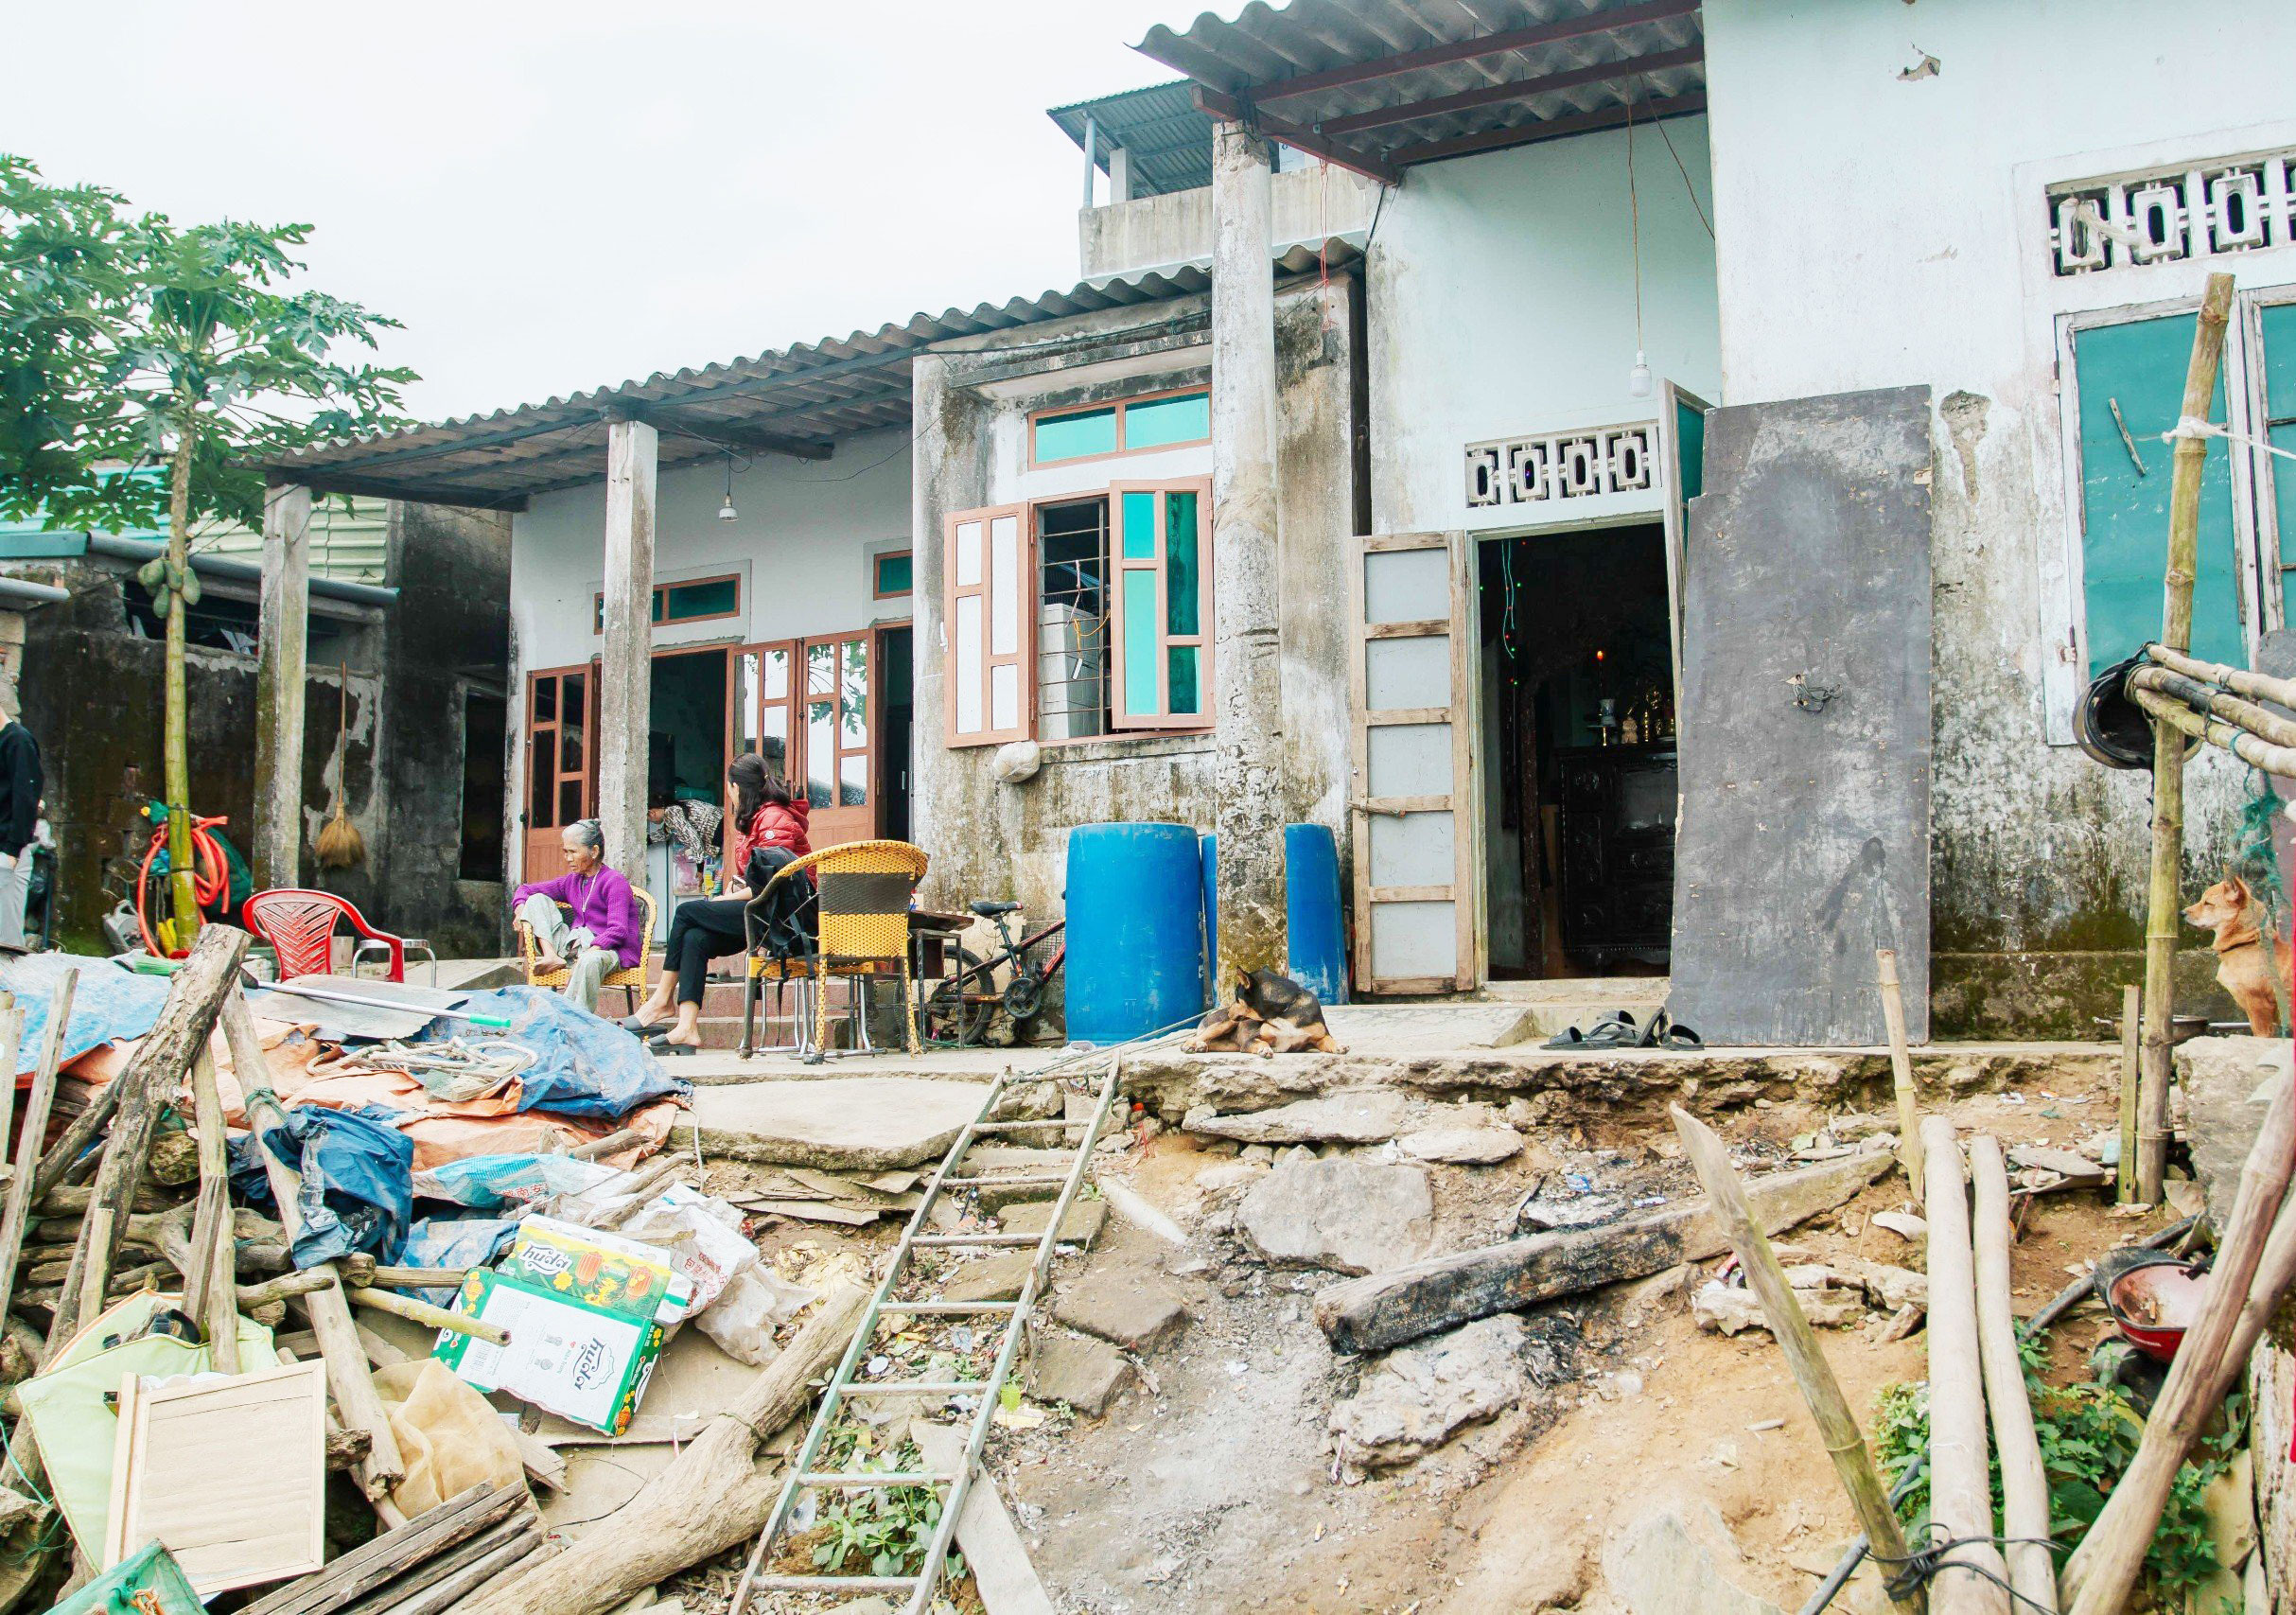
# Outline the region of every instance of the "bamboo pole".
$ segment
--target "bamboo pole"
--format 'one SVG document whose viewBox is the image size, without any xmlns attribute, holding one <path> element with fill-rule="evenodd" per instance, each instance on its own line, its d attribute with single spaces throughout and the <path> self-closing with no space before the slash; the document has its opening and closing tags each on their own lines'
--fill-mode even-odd
<svg viewBox="0 0 2296 1615">
<path fill-rule="evenodd" d="M 346 1292 L 352 1304 L 396 1315 L 426 1326 L 459 1333 L 500 1346 L 509 1344 L 511 1337 L 508 1328 L 439 1308 L 387 1289 L 354 1287 Z"/>
<path fill-rule="evenodd" d="M 2296 722 L 2270 711 L 2266 708 L 2163 667 L 2137 667 L 2128 677 L 2126 690 L 2151 692 L 2178 700 L 2198 714 L 2213 717 L 2252 733 L 2277 747 L 2296 747 Z"/>
<path fill-rule="evenodd" d="M 2174 990 L 2173 970 L 2178 937 L 2182 829 L 2183 734 L 2174 723 L 2154 724 L 2153 806 L 2141 1058 L 2138 1192 L 2141 1202 L 2158 1203 L 2166 1162 Z M 2200 483 L 2208 448 L 2205 437 L 2178 436 L 2173 453 L 2162 644 L 2180 654 L 2190 648 L 2193 589 L 2197 567 Z M 2234 287 L 2232 274 L 2210 274 L 2198 318 L 2180 418 L 2208 418 L 2217 386 Z"/>
<path fill-rule="evenodd" d="M 2296 777 L 2296 749 L 2273 746 L 2245 729 L 2215 718 L 2203 716 L 2183 704 L 2152 690 L 2137 689 L 2129 691 L 2131 700 L 2151 717 L 2188 737 L 2214 744 L 2268 773 L 2282 777 Z"/>
<path fill-rule="evenodd" d="M 2205 684 L 2217 685 L 2254 701 L 2265 702 L 2296 711 L 2296 679 L 2282 678 L 2225 664 L 2205 662 L 2157 643 L 2147 647 L 2147 658 L 2153 664 Z"/>
<path fill-rule="evenodd" d="M 1897 957 L 1893 949 L 1878 949 L 1876 953 L 1878 977 L 1888 1037 L 1900 1137 L 1899 1153 L 1916 1202 L 1923 1197 L 1923 1172 L 1919 1129 L 1918 1100 L 1907 1039 L 1903 1001 L 1897 968 Z"/>
<path fill-rule="evenodd" d="M 2123 1204 L 2134 1203 L 2137 1197 L 2136 1153 L 2137 1150 L 2139 1079 L 2139 1027 L 2141 1012 L 2141 990 L 2136 984 L 2124 985 L 2121 1027 L 2121 1058 L 2118 1116 L 2120 1148 L 2117 1168 L 2117 1201 Z"/>
<path fill-rule="evenodd" d="M 1908 1556 L 1904 1536 L 1851 1411 L 1755 1214 L 1720 1137 L 1678 1106 L 1669 1108 L 1686 1152 L 1706 1191 L 1713 1218 L 1726 1233 L 1763 1310 L 1878 1562 L 1901 1563 Z M 1901 1609 L 1920 1612 L 1928 1606 L 1923 1591 L 1917 1586 L 1896 1601 Z"/>
<path fill-rule="evenodd" d="M 1981 1133 L 1970 1140 L 1969 1160 L 1973 1187 L 1973 1240 L 1976 1318 L 1985 1393 L 2003 1481 L 2003 1550 L 2012 1589 L 2024 1602 L 2019 1607 L 2048 1615 L 2058 1609 L 2055 1565 L 2047 1539 L 2051 1534 L 2050 1494 L 2019 1353 L 2011 1300 L 2011 1228 L 2007 1171 L 1998 1140 Z"/>
<path fill-rule="evenodd" d="M 1922 1124 L 1926 1176 L 1931 1518 L 1941 1539 L 1979 1538 L 1947 1554 L 1932 1585 L 1932 1606 L 1940 1615 L 2006 1615 L 2010 1606 L 2004 1585 L 1984 1578 L 2007 1576 L 2002 1554 L 1989 1541 L 1994 1534 L 1989 1482 L 1989 1450 L 1971 1230 L 1962 1159 L 1951 1119 L 1931 1115 Z"/>
<path fill-rule="evenodd" d="M 2271 1308 L 2250 1294 L 2270 1241 L 2276 1265 L 2296 1246 L 2296 1216 L 2286 1207 L 2296 1143 L 2296 1094 L 2287 1082 L 2274 1083 L 2270 1107 L 2244 1166 L 2197 1321 L 2188 1328 L 2147 1422 L 2137 1453 L 2107 1500 L 2107 1503 L 2067 1565 L 2061 1584 L 2073 1615 L 2108 1615 L 2122 1608 L 2133 1586 L 2174 1479 L 2202 1424 L 2212 1414 L 2239 1361 L 2230 1356 L 2252 1319 L 2257 1329 Z"/>
<path fill-rule="evenodd" d="M 240 1373 L 237 1341 L 238 1307 L 236 1298 L 236 1242 L 229 1196 L 224 1114 L 212 1056 L 204 1044 L 194 1057 L 191 1082 L 200 1172 L 196 1209 L 189 1238 L 191 1266 L 185 1272 L 185 1308 L 206 1332 L 212 1366 L 221 1374 Z"/>
</svg>

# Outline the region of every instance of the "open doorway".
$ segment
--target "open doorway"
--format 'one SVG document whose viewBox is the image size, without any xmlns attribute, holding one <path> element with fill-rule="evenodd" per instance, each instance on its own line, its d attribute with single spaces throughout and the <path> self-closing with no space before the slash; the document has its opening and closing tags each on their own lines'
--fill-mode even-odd
<svg viewBox="0 0 2296 1615">
<path fill-rule="evenodd" d="M 1669 961 L 1677 802 L 1674 660 L 1665 527 L 1655 522 L 1487 540 L 1477 544 L 1489 974 L 1495 979 L 1665 974 Z"/>
<path fill-rule="evenodd" d="M 646 796 L 648 809 L 647 886 L 657 901 L 657 930 L 664 936 L 671 913 L 681 900 L 713 894 L 721 883 L 722 837 L 716 834 L 726 792 L 728 726 L 728 649 L 717 648 L 655 652 L 651 673 Z M 678 804 L 692 804 L 700 812 L 691 818 Z"/>
</svg>

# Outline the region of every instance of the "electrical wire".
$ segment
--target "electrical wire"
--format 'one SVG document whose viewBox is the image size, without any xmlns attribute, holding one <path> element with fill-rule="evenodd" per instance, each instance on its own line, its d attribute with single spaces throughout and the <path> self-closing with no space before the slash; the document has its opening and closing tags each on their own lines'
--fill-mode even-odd
<svg viewBox="0 0 2296 1615">
<path fill-rule="evenodd" d="M 1644 349 L 1639 239 L 1639 196 L 1634 167 L 1634 100 L 1629 98 L 1626 109 L 1625 135 L 1627 176 L 1629 184 L 1633 288 L 1638 354 Z"/>
</svg>

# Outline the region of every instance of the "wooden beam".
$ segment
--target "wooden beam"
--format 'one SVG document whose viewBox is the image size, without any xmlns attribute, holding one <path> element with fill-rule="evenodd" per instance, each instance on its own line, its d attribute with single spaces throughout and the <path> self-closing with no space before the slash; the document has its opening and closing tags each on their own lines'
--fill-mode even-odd
<svg viewBox="0 0 2296 1615">
<path fill-rule="evenodd" d="M 256 888 L 299 886 L 303 807 L 306 676 L 309 594 L 309 534 L 313 491 L 305 484 L 268 485 L 263 506 L 255 729 L 254 874 Z"/>
<path fill-rule="evenodd" d="M 782 455 L 805 461 L 827 461 L 834 455 L 834 442 L 794 438 L 731 424 L 706 426 L 656 404 L 635 409 L 634 416 L 652 425 L 662 433 Z"/>
<path fill-rule="evenodd" d="M 1647 122 L 1703 112 L 1708 102 L 1704 90 L 1697 90 L 1660 99 L 1600 109 L 1559 118 L 1541 120 L 1440 140 L 1395 147 L 1384 154 L 1391 164 L 1403 168 L 1430 161 L 1524 145 L 1623 126 L 1627 121 Z"/>
<path fill-rule="evenodd" d="M 1308 127 L 1330 137 L 1346 134 L 1358 130 L 1456 113 L 1639 75 L 1699 64 L 1703 60 L 1703 44 L 1693 44 L 1684 47 L 1586 66 L 1534 78 L 1483 86 L 1462 93 L 1410 102 L 1315 121 Z"/>
<path fill-rule="evenodd" d="M 1423 67 L 1434 66 L 1696 13 L 1700 0 L 1648 0 L 1643 4 L 1593 12 L 1499 33 L 1479 36 L 1252 86 L 1248 93 L 1253 100 L 1260 103 L 1387 77 Z"/>
<path fill-rule="evenodd" d="M 658 432 L 642 419 L 612 420 L 605 453 L 606 483 L 604 548 L 604 634 L 591 731 L 597 759 L 597 811 L 605 835 L 606 860 L 635 886 L 644 884 L 651 658 L 651 606 L 653 598 Z"/>
<path fill-rule="evenodd" d="M 1301 125 L 1267 113 L 1230 94 L 1201 83 L 1193 86 L 1193 98 L 1198 108 L 1215 118 L 1245 124 L 1264 134 L 1338 166 L 1391 184 L 1401 184 L 1401 169 L 1378 157 L 1338 141 L 1328 139 Z"/>
</svg>

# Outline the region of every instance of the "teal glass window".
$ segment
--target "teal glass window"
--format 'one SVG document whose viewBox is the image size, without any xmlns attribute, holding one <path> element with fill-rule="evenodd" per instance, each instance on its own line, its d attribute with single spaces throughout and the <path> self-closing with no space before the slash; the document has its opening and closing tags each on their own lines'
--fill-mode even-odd
<svg viewBox="0 0 2296 1615">
<path fill-rule="evenodd" d="M 730 577 L 665 586 L 656 592 L 654 618 L 655 622 L 680 622 L 734 615 L 738 607 L 738 581 Z"/>
<path fill-rule="evenodd" d="M 1156 615 L 1156 580 L 1152 570 L 1135 569 L 1123 571 L 1122 620 L 1125 658 L 1123 704 L 1126 716 L 1152 716 L 1158 713 L 1158 638 Z"/>
<path fill-rule="evenodd" d="M 1198 686 L 1198 670 L 1201 648 L 1194 645 L 1167 646 L 1169 710 L 1173 714 L 1199 714 L 1202 711 Z"/>
<path fill-rule="evenodd" d="M 913 557 L 909 551 L 879 554 L 873 558 L 873 592 L 877 599 L 908 594 L 913 590 Z"/>
<path fill-rule="evenodd" d="M 1210 438 L 1209 391 L 1201 391 L 1129 404 L 1125 407 L 1123 439 L 1125 449 L 1133 450 L 1206 441 Z"/>
<path fill-rule="evenodd" d="M 1037 418 L 1034 424 L 1034 460 L 1043 463 L 1114 453 L 1118 448 L 1117 409 L 1111 406 Z"/>
<path fill-rule="evenodd" d="M 1123 494 L 1121 503 L 1121 556 L 1127 560 L 1152 560 L 1155 555 L 1155 494 L 1146 491 L 1129 491 Z"/>
<path fill-rule="evenodd" d="M 1177 637 L 1193 637 L 1200 633 L 1200 579 L 1198 518 L 1198 495 L 1192 491 L 1166 494 L 1166 632 Z"/>
</svg>

